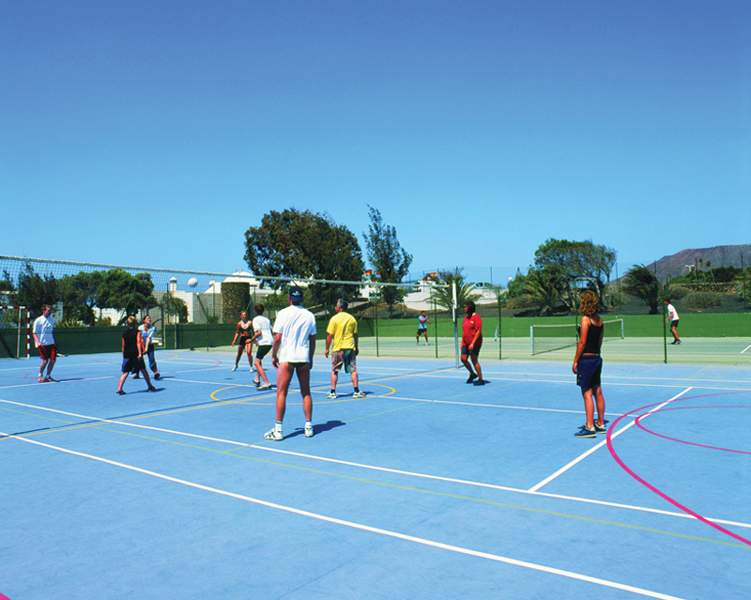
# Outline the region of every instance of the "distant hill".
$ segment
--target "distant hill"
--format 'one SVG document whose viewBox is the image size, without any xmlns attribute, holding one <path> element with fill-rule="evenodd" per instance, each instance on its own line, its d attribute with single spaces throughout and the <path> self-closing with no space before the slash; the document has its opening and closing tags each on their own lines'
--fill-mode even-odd
<svg viewBox="0 0 751 600">
<path fill-rule="evenodd" d="M 751 267 L 751 244 L 743 244 L 741 245 L 729 245 L 707 248 L 685 249 L 669 256 L 665 256 L 656 261 L 656 271 L 659 279 L 663 280 L 669 277 L 676 277 L 687 273 L 687 265 L 698 265 L 702 271 L 711 268 L 732 266 L 737 267 Z M 648 265 L 650 269 L 655 269 L 655 261 Z"/>
</svg>

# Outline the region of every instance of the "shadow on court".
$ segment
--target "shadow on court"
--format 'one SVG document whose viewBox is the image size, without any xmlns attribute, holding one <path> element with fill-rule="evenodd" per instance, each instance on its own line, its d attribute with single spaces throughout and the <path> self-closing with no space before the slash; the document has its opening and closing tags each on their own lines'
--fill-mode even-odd
<svg viewBox="0 0 751 600">
<path fill-rule="evenodd" d="M 313 427 L 314 435 L 318 435 L 322 433 L 338 427 L 345 426 L 346 424 L 345 422 L 338 420 L 330 420 L 323 424 L 315 424 Z M 296 428 L 296 430 L 283 438 L 286 439 L 292 438 L 304 434 L 304 428 Z"/>
</svg>

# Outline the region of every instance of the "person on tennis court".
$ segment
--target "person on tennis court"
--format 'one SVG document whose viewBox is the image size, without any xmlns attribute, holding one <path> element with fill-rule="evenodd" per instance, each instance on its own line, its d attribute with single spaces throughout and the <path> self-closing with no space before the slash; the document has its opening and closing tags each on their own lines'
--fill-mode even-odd
<svg viewBox="0 0 751 600">
<path fill-rule="evenodd" d="M 156 333 L 156 328 L 152 323 L 151 316 L 147 315 L 143 317 L 142 323 L 138 328 L 139 334 L 141 335 L 146 354 L 149 361 L 149 367 L 153 374 L 155 380 L 159 380 L 161 376 L 159 372 L 155 357 L 155 352 L 154 337 Z M 140 374 L 136 373 L 133 378 L 136 379 L 140 378 Z"/>
<path fill-rule="evenodd" d="M 255 304 L 254 309 L 255 315 L 252 321 L 253 335 L 252 341 L 256 344 L 257 348 L 254 365 L 256 370 L 256 376 L 253 382 L 259 390 L 266 390 L 271 389 L 272 385 L 269 380 L 262 365 L 263 358 L 271 351 L 273 343 L 273 337 L 271 323 L 269 319 L 263 315 L 265 308 L 263 304 Z"/>
<path fill-rule="evenodd" d="M 577 377 L 577 384 L 580 388 L 584 403 L 585 415 L 585 422 L 574 435 L 579 438 L 594 438 L 597 433 L 606 434 L 605 401 L 601 383 L 601 374 L 602 368 L 601 347 L 604 336 L 604 324 L 599 314 L 599 301 L 595 292 L 591 290 L 584 290 L 580 296 L 580 311 L 581 315 L 579 341 L 577 345 L 572 367 L 572 371 Z M 597 408 L 597 421 L 594 420 L 594 407 L 595 399 Z"/>
<path fill-rule="evenodd" d="M 421 335 L 425 340 L 427 345 L 429 344 L 428 335 L 428 317 L 425 311 L 421 311 L 420 315 L 418 317 L 418 323 L 416 337 L 416 342 L 418 346 Z"/>
<path fill-rule="evenodd" d="M 359 353 L 358 326 L 356 319 L 347 311 L 348 302 L 341 297 L 337 302 L 335 308 L 335 315 L 331 317 L 326 330 L 326 335 L 325 357 L 328 358 L 331 350 L 331 382 L 330 391 L 326 398 L 333 399 L 337 397 L 336 390 L 339 370 L 343 367 L 345 372 L 350 374 L 354 390 L 351 398 L 356 399 L 364 398 L 365 394 L 360 391 L 358 383 L 358 377 L 356 357 Z"/>
<path fill-rule="evenodd" d="M 137 321 L 135 315 L 127 317 L 126 328 L 122 335 L 122 347 L 123 359 L 121 367 L 121 375 L 118 383 L 117 394 L 121 395 L 125 394 L 123 387 L 130 373 L 141 373 L 146 381 L 148 392 L 154 392 L 158 390 L 152 384 L 143 357 L 145 349 L 143 339 L 136 326 Z"/>
<path fill-rule="evenodd" d="M 669 298 L 665 297 L 663 301 L 666 306 L 666 319 L 670 324 L 670 329 L 673 339 L 672 345 L 678 345 L 682 343 L 678 333 L 679 315 L 677 311 Z"/>
<path fill-rule="evenodd" d="M 274 336 L 272 351 L 272 365 L 278 369 L 277 376 L 276 417 L 274 428 L 264 434 L 265 439 L 280 442 L 283 438 L 282 425 L 285 414 L 287 394 L 292 375 L 296 373 L 303 401 L 303 407 L 305 419 L 304 432 L 305 437 L 313 437 L 312 415 L 313 407 L 310 386 L 310 371 L 312 367 L 315 350 L 317 329 L 314 315 L 302 306 L 304 292 L 298 287 L 292 287 L 289 291 L 289 306 L 281 310 L 277 315 L 272 329 Z"/>
<path fill-rule="evenodd" d="M 34 343 L 39 355 L 40 359 L 39 371 L 37 381 L 41 383 L 50 382 L 54 381 L 51 374 L 56 362 L 57 354 L 57 348 L 54 335 L 55 321 L 51 314 L 51 306 L 47 304 L 43 304 L 41 308 L 42 314 L 34 320 L 32 328 Z"/>
<path fill-rule="evenodd" d="M 233 371 L 237 370 L 243 351 L 247 354 L 249 366 L 251 371 L 253 370 L 252 347 L 252 323 L 248 318 L 247 311 L 241 311 L 240 315 L 240 319 L 237 323 L 233 339 L 231 345 L 234 346 L 237 342 L 237 351 Z"/>
<path fill-rule="evenodd" d="M 469 376 L 465 383 L 473 383 L 477 386 L 485 385 L 479 360 L 479 355 L 482 345 L 483 340 L 482 333 L 482 321 L 480 316 L 476 312 L 476 304 L 471 300 L 466 302 L 464 306 L 465 316 L 463 323 L 463 330 L 461 352 L 461 360 L 465 367 L 469 371 Z"/>
</svg>

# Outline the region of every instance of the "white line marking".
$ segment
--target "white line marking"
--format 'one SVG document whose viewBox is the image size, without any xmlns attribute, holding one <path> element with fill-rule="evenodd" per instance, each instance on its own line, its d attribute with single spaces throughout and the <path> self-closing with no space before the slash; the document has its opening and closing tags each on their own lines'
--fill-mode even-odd
<svg viewBox="0 0 751 600">
<path fill-rule="evenodd" d="M 601 448 L 607 444 L 607 440 L 603 440 L 547 477 L 528 489 L 534 493 L 543 487 Z M 689 386 L 663 403 L 647 412 L 643 418 L 647 417 L 651 414 L 660 410 L 670 403 L 676 400 L 694 388 Z M 616 438 L 636 424 L 635 419 L 611 435 L 611 439 Z"/>
<path fill-rule="evenodd" d="M 650 513 L 681 518 L 694 519 L 691 515 L 681 512 L 674 512 L 653 508 L 580 497 L 537 491 L 463 479 L 441 476 L 363 463 L 281 449 L 276 447 L 260 445 L 222 438 L 186 432 L 142 424 L 103 418 L 13 401 L 0 399 L 0 403 L 9 404 L 94 421 L 159 432 L 168 434 L 258 450 L 271 453 L 291 456 L 368 470 L 424 479 L 521 494 L 538 496 Z M 747 523 L 709 517 L 708 520 L 721 524 L 751 529 L 751 523 Z"/>
<path fill-rule="evenodd" d="M 31 387 L 38 386 L 36 387 L 63 384 L 77 383 L 85 381 L 94 381 L 114 378 L 114 376 L 102 376 L 98 377 L 84 378 L 77 379 L 79 378 L 68 380 L 60 380 L 50 383 L 41 383 L 37 382 L 31 383 L 0 386 L 0 389 L 9 389 L 25 387 Z"/>
<path fill-rule="evenodd" d="M 750 344 L 739 353 L 744 354 L 747 350 L 751 349 L 751 344 Z"/>
<path fill-rule="evenodd" d="M 520 560 L 505 556 L 440 542 L 415 536 L 309 511 L 197 483 L 110 459 L 57 446 L 26 438 L 13 436 L 13 439 L 50 449 L 58 452 L 91 460 L 191 488 L 265 507 L 353 529 L 435 548 L 459 554 L 475 557 L 576 580 L 654 598 L 665 600 L 678 600 L 678 597 L 630 585 L 536 563 Z"/>
<path fill-rule="evenodd" d="M 209 367 L 206 367 L 194 369 L 183 370 L 175 371 L 176 374 L 188 373 L 199 372 L 209 371 L 222 370 L 227 370 L 226 366 L 213 366 Z"/>
</svg>

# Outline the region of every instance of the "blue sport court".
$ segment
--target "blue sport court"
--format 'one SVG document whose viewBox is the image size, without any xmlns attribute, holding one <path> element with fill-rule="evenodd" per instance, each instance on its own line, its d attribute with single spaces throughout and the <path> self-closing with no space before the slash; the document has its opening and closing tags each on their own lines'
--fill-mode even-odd
<svg viewBox="0 0 751 600">
<path fill-rule="evenodd" d="M 466 373 L 449 360 L 360 358 L 359 368 L 365 399 L 354 400 L 347 375 L 341 374 L 337 399 L 327 399 L 329 372 L 322 355 L 313 369 L 315 437 L 304 438 L 300 395 L 292 384 L 282 442 L 265 441 L 262 434 L 273 425 L 275 391 L 256 391 L 247 368 L 233 372 L 230 352 L 160 351 L 160 392 L 147 394 L 144 381 L 127 381 L 125 397 L 114 394 L 121 359 L 117 353 L 59 358 L 54 374 L 59 383 L 36 384 L 36 360 L 0 360 L 0 448 L 2 483 L 0 541 L 0 596 L 12 600 L 137 599 L 568 598 L 751 598 L 751 367 L 607 363 L 602 377 L 610 423 L 608 433 L 589 440 L 572 436 L 584 418 L 581 398 L 568 361 L 483 361 L 488 386 L 465 385 Z"/>
</svg>

